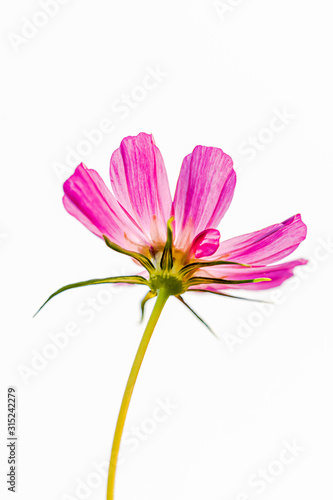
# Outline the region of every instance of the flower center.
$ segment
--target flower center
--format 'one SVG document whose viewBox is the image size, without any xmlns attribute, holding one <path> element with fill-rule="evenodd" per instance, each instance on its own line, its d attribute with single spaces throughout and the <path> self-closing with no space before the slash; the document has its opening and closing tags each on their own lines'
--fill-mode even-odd
<svg viewBox="0 0 333 500">
<path fill-rule="evenodd" d="M 179 295 L 185 291 L 186 287 L 182 279 L 176 275 L 170 273 L 170 271 L 164 270 L 160 270 L 155 273 L 152 273 L 149 280 L 149 285 L 152 291 L 155 292 L 162 288 L 167 291 L 171 295 Z"/>
</svg>

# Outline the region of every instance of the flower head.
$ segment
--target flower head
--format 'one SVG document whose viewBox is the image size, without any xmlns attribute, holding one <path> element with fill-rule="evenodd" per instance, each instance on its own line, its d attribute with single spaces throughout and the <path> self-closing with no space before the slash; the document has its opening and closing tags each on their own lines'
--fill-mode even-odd
<svg viewBox="0 0 333 500">
<path fill-rule="evenodd" d="M 260 290 L 277 286 L 292 276 L 295 266 L 307 264 L 305 260 L 301 259 L 279 264 L 274 264 L 292 253 L 306 236 L 306 226 L 298 215 L 258 231 L 220 242 L 220 233 L 217 228 L 232 200 L 236 182 L 236 176 L 231 158 L 219 148 L 198 146 L 183 160 L 173 202 L 162 156 L 151 135 L 141 133 L 137 136 L 124 138 L 119 148 L 112 155 L 110 165 L 111 193 L 97 172 L 81 164 L 64 184 L 64 205 L 67 211 L 107 244 L 112 249 L 131 257 L 144 268 L 144 272 L 134 276 L 124 276 L 76 283 L 62 288 L 50 297 L 70 288 L 92 284 L 107 283 L 126 283 L 146 285 L 149 289 L 142 303 L 142 310 L 147 300 L 155 296 L 161 288 L 185 303 L 182 297 L 185 291 L 208 292 L 223 295 L 230 289 Z"/>
</svg>

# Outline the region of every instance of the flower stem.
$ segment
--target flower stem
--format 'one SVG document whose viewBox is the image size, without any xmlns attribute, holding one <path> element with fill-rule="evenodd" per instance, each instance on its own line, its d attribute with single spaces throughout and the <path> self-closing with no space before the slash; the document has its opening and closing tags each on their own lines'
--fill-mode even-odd
<svg viewBox="0 0 333 500">
<path fill-rule="evenodd" d="M 123 397 L 117 421 L 112 448 L 109 469 L 107 492 L 107 500 L 114 500 L 114 488 L 117 463 L 121 439 L 128 410 L 134 388 L 142 362 L 155 327 L 165 304 L 170 294 L 164 289 L 160 289 L 152 312 L 147 324 L 135 357 L 127 383 Z"/>
</svg>

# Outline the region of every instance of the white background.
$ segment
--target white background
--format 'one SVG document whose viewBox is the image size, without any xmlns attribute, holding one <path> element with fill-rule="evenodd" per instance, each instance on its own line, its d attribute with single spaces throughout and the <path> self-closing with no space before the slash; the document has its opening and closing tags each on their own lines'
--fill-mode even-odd
<svg viewBox="0 0 333 500">
<path fill-rule="evenodd" d="M 122 393 L 143 328 L 138 322 L 142 288 L 84 288 L 58 296 L 33 321 L 32 314 L 51 292 L 70 282 L 131 272 L 134 266 L 127 258 L 114 253 L 66 212 L 62 205 L 61 168 L 68 177 L 73 169 L 66 161 L 69 151 L 80 149 L 79 157 L 108 181 L 108 160 L 124 136 L 152 132 L 164 158 L 173 190 L 182 160 L 197 144 L 220 147 L 234 158 L 239 176 L 234 200 L 220 228 L 223 239 L 258 229 L 300 212 L 309 229 L 307 239 L 291 258 L 305 257 L 311 261 L 292 282 L 283 285 L 276 305 L 259 310 L 256 304 L 210 296 L 187 295 L 187 300 L 212 326 L 220 338 L 219 342 L 175 299 L 168 303 L 149 348 L 132 401 L 126 428 L 131 440 L 123 445 L 124 459 L 117 476 L 116 500 L 231 500 L 331 498 L 333 493 L 332 322 L 332 130 L 331 5 L 330 1 L 286 0 L 227 0 L 218 7 L 211 0 L 67 1 L 47 15 L 37 0 L 18 0 L 1 4 L 1 191 L 0 195 L 1 309 L 1 443 L 1 498 L 14 498 L 6 489 L 7 458 L 6 441 L 6 386 L 18 387 L 18 500 L 104 499 L 106 482 L 93 466 L 108 460 Z M 106 118 L 113 122 L 113 128 L 85 151 L 81 141 Z M 73 327 L 77 328 L 65 348 L 56 350 L 50 336 Z M 281 462 L 287 442 L 300 448 L 287 466 Z M 36 352 L 55 356 L 36 366 Z M 253 487 L 261 468 L 268 471 L 267 479 Z M 173 406 L 168 415 L 157 407 L 168 400 Z M 157 68 L 161 75 L 154 80 L 146 76 Z M 272 120 L 278 112 L 286 115 L 284 122 Z M 259 298 L 275 299 L 268 290 Z M 140 439 L 129 435 L 140 427 Z M 249 140 L 259 144 L 249 152 Z M 132 104 L 118 105 L 129 96 Z M 280 131 L 266 129 L 277 123 Z M 143 81 L 155 88 L 143 89 Z M 151 420 L 158 414 L 164 422 Z"/>
</svg>

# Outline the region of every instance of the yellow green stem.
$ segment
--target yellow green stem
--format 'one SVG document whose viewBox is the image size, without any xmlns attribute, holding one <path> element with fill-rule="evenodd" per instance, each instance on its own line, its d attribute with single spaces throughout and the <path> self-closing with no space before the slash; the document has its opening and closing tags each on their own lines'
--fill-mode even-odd
<svg viewBox="0 0 333 500">
<path fill-rule="evenodd" d="M 160 289 L 152 312 L 144 332 L 134 360 L 124 393 L 117 421 L 112 448 L 109 469 L 107 492 L 107 500 L 114 500 L 114 491 L 116 470 L 121 439 L 128 410 L 134 388 L 140 368 L 155 327 L 165 304 L 170 294 L 164 289 Z"/>
</svg>

